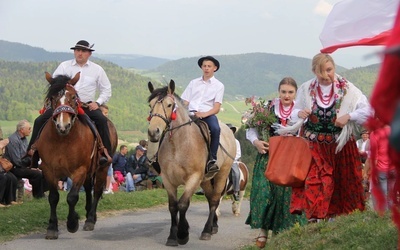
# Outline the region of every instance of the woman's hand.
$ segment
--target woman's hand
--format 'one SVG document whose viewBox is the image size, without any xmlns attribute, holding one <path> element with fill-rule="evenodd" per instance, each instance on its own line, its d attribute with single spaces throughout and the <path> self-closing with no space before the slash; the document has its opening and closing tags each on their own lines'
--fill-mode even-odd
<svg viewBox="0 0 400 250">
<path fill-rule="evenodd" d="M 269 143 L 268 143 L 264 141 L 259 140 L 255 140 L 254 142 L 254 146 L 257 148 L 258 152 L 262 154 L 266 154 L 269 150 Z"/>
<path fill-rule="evenodd" d="M 298 117 L 302 119 L 306 119 L 311 113 L 311 110 L 307 108 L 304 109 L 298 112 Z"/>
<path fill-rule="evenodd" d="M 347 124 L 350 119 L 350 115 L 349 114 L 345 114 L 347 115 L 344 115 L 336 119 L 335 124 L 336 127 L 340 127 L 342 128 Z"/>
</svg>

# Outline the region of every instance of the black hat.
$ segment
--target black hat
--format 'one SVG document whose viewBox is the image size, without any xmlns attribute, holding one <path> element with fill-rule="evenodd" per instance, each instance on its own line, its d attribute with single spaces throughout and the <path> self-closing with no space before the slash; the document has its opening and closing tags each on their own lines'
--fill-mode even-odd
<svg viewBox="0 0 400 250">
<path fill-rule="evenodd" d="M 77 42 L 75 46 L 70 48 L 71 49 L 73 50 L 78 49 L 92 51 L 93 51 L 95 50 L 91 48 L 95 45 L 94 44 L 90 45 L 87 41 L 83 40 L 81 40 Z"/>
<path fill-rule="evenodd" d="M 231 124 L 229 123 L 230 124 L 226 124 L 233 132 L 234 134 L 236 132 L 237 128 Z"/>
<path fill-rule="evenodd" d="M 215 72 L 219 70 L 220 66 L 220 65 L 219 61 L 214 58 L 215 57 L 210 56 L 207 56 L 203 57 L 198 60 L 198 64 L 201 69 L 204 60 L 209 60 L 213 62 L 217 68 L 215 71 Z"/>
</svg>

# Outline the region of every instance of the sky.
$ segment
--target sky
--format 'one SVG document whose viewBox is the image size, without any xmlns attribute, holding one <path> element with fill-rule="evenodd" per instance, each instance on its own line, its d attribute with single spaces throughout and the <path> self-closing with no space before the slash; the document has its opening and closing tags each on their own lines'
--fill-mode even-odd
<svg viewBox="0 0 400 250">
<path fill-rule="evenodd" d="M 227 55 L 261 52 L 311 58 L 322 48 L 319 37 L 327 16 L 335 3 L 341 0 L 167 0 L 0 0 L 0 39 L 42 48 L 52 52 L 69 52 L 76 42 L 83 39 L 94 45 L 95 53 L 104 54 L 134 54 L 172 59 L 191 57 Z M 361 67 L 381 62 L 378 53 L 383 49 L 380 45 L 372 47 L 353 47 L 340 49 L 332 54 L 336 64 L 348 68 Z"/>
</svg>

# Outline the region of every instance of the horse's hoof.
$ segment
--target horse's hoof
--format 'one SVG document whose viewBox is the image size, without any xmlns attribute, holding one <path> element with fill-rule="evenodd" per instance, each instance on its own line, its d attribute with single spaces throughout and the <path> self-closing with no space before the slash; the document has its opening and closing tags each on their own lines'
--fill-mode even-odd
<svg viewBox="0 0 400 250">
<path fill-rule="evenodd" d="M 166 246 L 178 246 L 178 244 L 177 240 L 173 239 L 168 239 L 166 243 Z"/>
<path fill-rule="evenodd" d="M 95 224 L 91 222 L 85 222 L 84 227 L 83 225 L 83 230 L 86 231 L 93 231 L 95 226 Z"/>
<path fill-rule="evenodd" d="M 240 213 L 234 213 L 235 216 L 240 216 Z"/>
<path fill-rule="evenodd" d="M 177 239 L 179 245 L 183 245 L 187 244 L 189 240 L 189 236 L 188 236 L 183 239 L 179 239 L 178 237 L 178 241 Z"/>
<path fill-rule="evenodd" d="M 211 234 L 209 233 L 202 233 L 199 239 L 202 240 L 211 240 Z"/>
<path fill-rule="evenodd" d="M 47 230 L 46 236 L 45 239 L 53 240 L 58 239 L 58 231 L 52 230 Z"/>
<path fill-rule="evenodd" d="M 212 227 L 212 234 L 214 234 L 218 233 L 218 227 Z"/>
<path fill-rule="evenodd" d="M 68 223 L 67 221 L 67 228 L 68 232 L 73 233 L 77 232 L 79 228 L 79 224 L 78 222 L 74 223 Z"/>
</svg>

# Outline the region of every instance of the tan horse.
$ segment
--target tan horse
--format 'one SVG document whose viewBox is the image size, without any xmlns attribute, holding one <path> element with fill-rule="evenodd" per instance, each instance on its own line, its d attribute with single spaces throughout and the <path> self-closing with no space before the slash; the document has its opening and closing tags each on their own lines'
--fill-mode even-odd
<svg viewBox="0 0 400 250">
<path fill-rule="evenodd" d="M 233 187 L 233 183 L 232 181 L 229 177 L 226 184 L 226 193 L 223 195 L 229 195 L 232 201 L 232 212 L 235 216 L 239 216 L 241 211 L 241 204 L 243 200 L 245 193 L 249 177 L 249 172 L 248 168 L 243 162 L 239 162 L 239 172 L 240 178 L 239 185 L 240 183 L 239 199 L 240 200 L 236 201 L 233 196 L 233 191 L 234 193 Z M 217 216 L 221 216 L 220 208 L 219 206 L 216 212 Z M 222 200 L 224 196 L 222 196 L 221 198 L 221 202 Z"/>
<path fill-rule="evenodd" d="M 166 243 L 169 246 L 174 246 L 186 244 L 189 239 L 189 226 L 186 216 L 186 212 L 189 207 L 191 197 L 201 184 L 209 204 L 209 216 L 200 237 L 201 240 L 210 240 L 212 234 L 218 233 L 218 218 L 215 212 L 219 204 L 221 196 L 224 192 L 226 181 L 230 171 L 236 151 L 235 139 L 231 130 L 225 124 L 220 123 L 221 130 L 220 141 L 220 145 L 217 156 L 217 163 L 220 168 L 220 170 L 211 181 L 204 179 L 205 168 L 209 153 L 207 145 L 199 127 L 192 121 L 187 110 L 179 96 L 174 94 L 175 84 L 171 79 L 169 86 L 155 90 L 150 81 L 148 87 L 151 93 L 148 99 L 151 108 L 149 118 L 148 136 L 151 143 L 159 143 L 158 156 L 158 160 L 161 170 L 161 175 L 164 186 L 168 194 L 169 204 L 169 209 L 171 216 L 171 223 L 170 234 Z M 184 184 L 184 191 L 181 197 L 177 197 L 177 188 Z"/>
<path fill-rule="evenodd" d="M 81 117 L 83 110 L 80 110 L 80 102 L 76 91 L 73 86 L 79 79 L 79 73 L 72 79 L 66 76 L 59 76 L 52 78 L 47 72 L 46 77 L 50 84 L 47 94 L 47 98 L 51 104 L 53 111 L 53 115 L 44 126 L 39 138 L 34 144 L 42 160 L 41 168 L 48 183 L 50 191 L 48 200 L 50 205 L 50 217 L 46 235 L 46 239 L 58 239 L 58 222 L 56 210 L 59 199 L 58 187 L 57 183 L 61 178 L 70 177 L 73 183 L 72 187 L 67 197 L 67 201 L 69 206 L 69 211 L 67 221 L 67 228 L 69 232 L 73 233 L 77 231 L 79 227 L 79 216 L 75 210 L 75 206 L 79 199 L 79 190 L 83 184 L 85 188 L 86 196 L 86 220 L 83 228 L 86 232 L 93 230 L 97 219 L 96 212 L 98 202 L 101 197 L 106 180 L 109 165 L 100 167 L 98 163 L 99 154 L 98 149 L 98 141 L 91 130 L 86 119 Z M 114 126 L 109 120 L 110 139 L 112 146 L 112 152 L 109 154 L 114 154 L 117 144 L 117 134 Z M 92 202 L 92 188 L 94 194 L 94 198 Z"/>
</svg>

